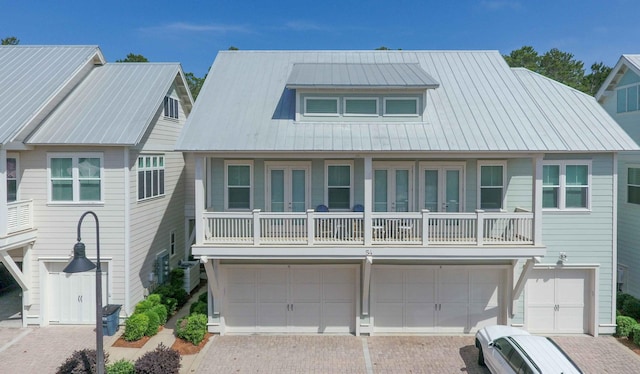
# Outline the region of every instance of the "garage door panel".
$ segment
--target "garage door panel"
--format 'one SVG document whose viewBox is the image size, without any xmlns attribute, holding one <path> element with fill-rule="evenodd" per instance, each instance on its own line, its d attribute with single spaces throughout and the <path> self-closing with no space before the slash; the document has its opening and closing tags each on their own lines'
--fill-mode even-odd
<svg viewBox="0 0 640 374">
<path fill-rule="evenodd" d="M 403 327 L 404 303 L 378 303 L 376 307 L 374 318 L 376 327 L 379 331 L 392 332 L 397 332 L 402 331 Z"/>
<path fill-rule="evenodd" d="M 434 303 L 436 298 L 435 293 L 435 289 L 434 285 L 416 284 L 406 284 L 406 301 L 410 303 L 415 302 L 429 302 Z"/>
<path fill-rule="evenodd" d="M 338 301 L 343 301 L 351 303 L 353 301 L 355 293 L 354 284 L 328 284 L 324 283 L 324 293 L 323 297 L 325 301 L 331 302 Z"/>
<path fill-rule="evenodd" d="M 487 305 L 497 305 L 499 298 L 499 289 L 497 283 L 476 283 L 472 282 L 470 285 L 470 291 L 469 298 L 471 302 L 483 302 Z"/>
<path fill-rule="evenodd" d="M 329 302 L 324 304 L 323 314 L 324 322 L 324 331 L 320 332 L 331 333 L 348 333 L 354 330 L 355 313 L 352 302 Z"/>
<path fill-rule="evenodd" d="M 439 297 L 439 301 L 443 303 L 467 303 L 469 298 L 469 283 L 462 284 L 458 283 L 440 283 L 439 288 L 440 291 L 438 295 Z"/>
<path fill-rule="evenodd" d="M 227 291 L 229 296 L 228 300 L 232 302 L 255 302 L 256 298 L 256 289 L 254 284 L 229 284 L 227 287 Z"/>
<path fill-rule="evenodd" d="M 401 283 L 387 284 L 389 283 L 379 283 L 380 280 L 376 276 L 376 296 L 378 301 L 382 303 L 403 302 L 404 298 L 403 291 L 403 284 Z"/>
<path fill-rule="evenodd" d="M 321 298 L 321 284 L 299 284 L 291 283 L 291 303 L 304 302 L 310 302 L 308 301 L 320 302 Z"/>
<path fill-rule="evenodd" d="M 259 327 L 259 331 L 266 332 L 280 332 L 285 331 L 287 324 L 287 308 L 286 304 L 278 303 L 260 303 L 258 307 L 257 320 L 257 326 Z"/>
<path fill-rule="evenodd" d="M 469 324 L 471 331 L 476 331 L 481 328 L 487 326 L 496 324 L 497 318 L 500 314 L 500 310 L 498 305 L 488 305 L 484 303 L 471 303 L 469 306 Z"/>
<path fill-rule="evenodd" d="M 442 303 L 438 313 L 437 324 L 439 331 L 448 332 L 465 332 L 467 325 L 469 311 L 466 303 Z"/>
<path fill-rule="evenodd" d="M 405 318 L 405 322 L 404 324 L 406 328 L 416 332 L 424 332 L 433 330 L 435 319 L 435 303 L 409 303 L 406 305 Z"/>
<path fill-rule="evenodd" d="M 235 312 L 226 316 L 225 322 L 228 327 L 233 327 L 234 330 L 239 329 L 246 327 L 244 331 L 253 330 L 255 325 L 257 311 L 255 302 L 247 303 L 238 302 L 234 302 L 229 304 L 229 309 L 237 312 Z"/>
</svg>

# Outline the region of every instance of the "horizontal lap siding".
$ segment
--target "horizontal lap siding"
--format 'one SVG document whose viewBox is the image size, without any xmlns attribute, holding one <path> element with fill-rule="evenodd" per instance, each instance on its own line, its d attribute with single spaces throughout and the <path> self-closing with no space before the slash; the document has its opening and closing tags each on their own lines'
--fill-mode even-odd
<svg viewBox="0 0 640 374">
<path fill-rule="evenodd" d="M 33 306 L 28 310 L 28 315 L 43 315 L 44 310 L 41 304 L 40 275 L 39 258 L 70 258 L 76 240 L 77 224 L 80 217 L 87 210 L 95 211 L 100 223 L 100 234 L 101 258 L 106 259 L 111 258 L 109 299 L 103 303 L 123 303 L 124 278 L 123 267 L 124 230 L 123 219 L 124 205 L 122 189 L 123 183 L 123 148 L 108 148 L 55 147 L 45 148 L 39 147 L 34 150 L 20 153 L 20 166 L 22 173 L 20 188 L 20 199 L 32 199 L 34 204 L 34 223 L 39 232 L 32 251 L 32 273 L 29 281 L 32 286 L 31 299 Z M 104 163 L 104 175 L 102 181 L 104 205 L 69 204 L 65 206 L 48 204 L 48 199 L 47 152 L 63 152 L 67 153 L 88 152 L 102 152 Z M 96 255 L 95 223 L 92 217 L 86 217 L 83 221 L 81 235 L 89 257 L 93 259 Z"/>
<path fill-rule="evenodd" d="M 625 291 L 637 297 L 640 297 L 640 212 L 640 205 L 628 203 L 627 200 L 628 167 L 635 167 L 640 168 L 640 153 L 625 153 L 620 155 L 619 160 L 619 174 L 618 215 L 620 218 L 618 222 L 618 263 L 627 267 L 626 274 Z"/>
<path fill-rule="evenodd" d="M 184 227 L 185 197 L 185 185 L 186 171 L 184 158 L 181 152 L 168 152 L 164 150 L 172 148 L 184 122 L 184 115 L 180 106 L 180 120 L 168 119 L 161 115 L 150 131 L 143 139 L 142 152 L 132 151 L 130 155 L 130 178 L 131 230 L 130 245 L 131 311 L 137 302 L 143 299 L 145 293 L 144 289 L 150 286 L 149 274 L 156 271 L 155 267 L 156 255 L 165 250 L 170 251 L 170 232 L 175 230 L 175 255 L 170 258 L 170 269 L 178 266 L 179 261 L 185 259 L 185 238 Z M 165 195 L 145 200 L 138 201 L 137 166 L 138 155 L 152 154 L 165 155 Z M 163 149 L 156 149 L 159 144 Z"/>
<path fill-rule="evenodd" d="M 568 264 L 599 264 L 599 281 L 598 285 L 599 299 L 599 323 L 611 323 L 612 277 L 613 233 L 613 179 L 612 175 L 613 165 L 613 155 L 592 155 L 592 169 L 591 212 L 578 212 L 574 213 L 566 212 L 543 212 L 543 232 L 542 236 L 543 244 L 547 246 L 547 253 L 541 262 L 545 264 L 556 264 L 560 252 L 567 252 Z M 577 159 L 582 157 L 563 156 L 563 159 Z"/>
</svg>

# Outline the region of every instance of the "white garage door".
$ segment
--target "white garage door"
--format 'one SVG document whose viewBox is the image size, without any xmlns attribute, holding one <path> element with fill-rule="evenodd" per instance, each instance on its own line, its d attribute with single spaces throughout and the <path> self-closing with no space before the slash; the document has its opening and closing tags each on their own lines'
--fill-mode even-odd
<svg viewBox="0 0 640 374">
<path fill-rule="evenodd" d="M 526 324 L 529 331 L 539 333 L 589 333 L 590 312 L 589 289 L 591 271 L 587 269 L 534 269 L 531 273 L 527 282 L 526 297 Z"/>
<path fill-rule="evenodd" d="M 505 268 L 499 267 L 409 266 L 378 265 L 373 267 L 372 282 L 372 315 L 374 322 L 375 332 L 384 333 L 395 333 L 446 332 L 465 333 L 472 332 L 486 325 L 498 323 L 503 315 L 501 307 L 502 293 L 505 276 Z"/>
<path fill-rule="evenodd" d="M 226 298 L 223 306 L 226 331 L 232 333 L 348 333 L 355 332 L 356 310 L 355 306 L 357 277 L 357 267 L 349 265 L 330 265 L 322 266 L 300 265 L 275 265 L 253 266 L 229 265 L 224 267 L 226 283 Z"/>
<path fill-rule="evenodd" d="M 49 272 L 47 285 L 48 289 L 48 319 L 50 323 L 71 324 L 95 324 L 96 320 L 96 275 L 95 271 L 91 271 L 79 273 L 67 274 L 61 271 L 68 263 L 48 263 Z M 104 306 L 108 303 L 107 294 L 107 281 L 108 275 L 105 264 L 103 264 L 102 278 L 103 282 L 102 287 L 102 302 Z"/>
</svg>

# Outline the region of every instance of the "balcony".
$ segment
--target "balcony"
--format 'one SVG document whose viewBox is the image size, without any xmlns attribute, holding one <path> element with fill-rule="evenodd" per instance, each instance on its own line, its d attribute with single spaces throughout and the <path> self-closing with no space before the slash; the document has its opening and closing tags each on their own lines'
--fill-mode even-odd
<svg viewBox="0 0 640 374">
<path fill-rule="evenodd" d="M 21 231 L 28 230 L 33 228 L 33 204 L 32 200 L 25 200 L 21 201 L 9 202 L 7 205 L 7 234 L 10 235 Z"/>
<path fill-rule="evenodd" d="M 312 210 L 302 213 L 254 212 L 204 212 L 204 238 L 202 244 L 206 246 L 236 245 L 241 246 L 393 246 L 433 247 L 454 246 L 460 247 L 505 246 L 534 246 L 534 213 L 520 211 L 511 213 L 478 211 L 470 213 L 433 213 L 428 211 L 400 213 L 369 213 L 369 222 L 365 222 L 365 214 L 354 212 L 316 212 Z"/>
</svg>

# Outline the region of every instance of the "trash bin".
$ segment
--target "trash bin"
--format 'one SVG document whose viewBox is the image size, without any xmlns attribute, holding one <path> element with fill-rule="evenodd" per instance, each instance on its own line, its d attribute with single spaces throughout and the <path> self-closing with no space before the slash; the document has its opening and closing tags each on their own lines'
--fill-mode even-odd
<svg viewBox="0 0 640 374">
<path fill-rule="evenodd" d="M 119 314 L 121 305 L 115 304 L 109 304 L 103 307 L 103 315 L 102 319 L 103 325 L 103 335 L 109 336 L 113 336 L 117 332 L 119 328 Z"/>
</svg>

